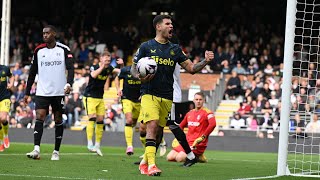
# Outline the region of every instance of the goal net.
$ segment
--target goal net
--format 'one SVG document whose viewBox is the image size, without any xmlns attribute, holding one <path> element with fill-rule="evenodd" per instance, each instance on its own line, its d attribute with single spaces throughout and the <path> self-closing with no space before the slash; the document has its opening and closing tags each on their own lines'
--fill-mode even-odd
<svg viewBox="0 0 320 180">
<path fill-rule="evenodd" d="M 284 74 L 282 91 L 282 104 L 281 125 L 279 143 L 278 170 L 278 175 L 309 176 L 316 177 L 320 176 L 320 119 L 320 83 L 320 32 L 320 0 L 288 0 L 287 9 L 286 36 L 285 45 Z"/>
</svg>

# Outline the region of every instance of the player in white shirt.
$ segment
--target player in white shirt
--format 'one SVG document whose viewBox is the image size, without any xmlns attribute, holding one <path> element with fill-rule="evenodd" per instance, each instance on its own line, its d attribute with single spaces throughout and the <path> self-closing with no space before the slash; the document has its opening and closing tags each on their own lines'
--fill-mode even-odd
<svg viewBox="0 0 320 180">
<path fill-rule="evenodd" d="M 174 78 L 174 82 L 173 86 L 174 90 L 173 96 L 173 100 L 170 119 L 168 120 L 167 124 L 174 135 L 187 154 L 187 158 L 184 164 L 182 164 L 186 167 L 187 167 L 191 166 L 196 163 L 196 159 L 194 154 L 191 149 L 187 141 L 186 136 L 182 129 L 179 127 L 180 119 L 180 113 L 178 110 L 182 100 L 181 88 L 180 71 L 180 66 L 181 65 L 177 64 L 176 65 L 173 76 Z"/>
<path fill-rule="evenodd" d="M 64 98 L 65 94 L 69 94 L 71 91 L 71 86 L 73 82 L 74 75 L 73 58 L 69 48 L 67 46 L 56 41 L 55 37 L 57 32 L 55 27 L 51 25 L 48 25 L 43 28 L 43 40 L 45 43 L 41 44 L 35 48 L 32 64 L 27 83 L 25 101 L 25 103 L 30 95 L 30 91 L 36 76 L 38 77 L 36 95 L 35 93 L 36 115 L 36 119 L 34 131 L 34 150 L 31 152 L 26 154 L 28 158 L 36 159 L 40 159 L 40 144 L 43 132 L 43 124 L 51 104 L 54 117 L 55 125 L 55 147 L 52 155 L 51 160 L 59 160 L 59 151 L 63 135 L 63 122 L 62 118 L 64 103 Z M 67 71 L 67 77 L 66 74 L 66 69 Z"/>
</svg>

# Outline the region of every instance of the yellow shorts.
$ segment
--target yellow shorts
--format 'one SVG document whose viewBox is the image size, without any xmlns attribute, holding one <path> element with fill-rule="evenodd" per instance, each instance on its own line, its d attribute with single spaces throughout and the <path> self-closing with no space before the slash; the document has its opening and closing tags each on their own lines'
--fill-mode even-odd
<svg viewBox="0 0 320 180">
<path fill-rule="evenodd" d="M 105 115 L 105 107 L 104 100 L 99 98 L 85 97 L 83 97 L 83 103 L 87 113 L 87 115 L 94 115 L 92 114 L 101 115 Z"/>
<path fill-rule="evenodd" d="M 1 101 L 0 102 L 0 112 L 5 112 L 9 113 L 10 109 L 10 105 L 11 103 L 10 99 L 5 99 Z"/>
<path fill-rule="evenodd" d="M 141 103 L 139 102 L 134 102 L 128 99 L 123 99 L 121 100 L 122 104 L 123 112 L 124 114 L 128 113 L 132 113 L 132 119 L 138 119 L 140 111 Z"/>
<path fill-rule="evenodd" d="M 167 120 L 170 114 L 170 112 L 172 104 L 172 100 L 170 100 L 147 94 L 146 94 L 142 96 L 141 102 L 142 116 L 139 120 L 143 120 L 144 123 L 149 122 L 147 121 L 155 120 L 159 121 L 159 126 L 164 127 L 166 126 Z"/>
</svg>

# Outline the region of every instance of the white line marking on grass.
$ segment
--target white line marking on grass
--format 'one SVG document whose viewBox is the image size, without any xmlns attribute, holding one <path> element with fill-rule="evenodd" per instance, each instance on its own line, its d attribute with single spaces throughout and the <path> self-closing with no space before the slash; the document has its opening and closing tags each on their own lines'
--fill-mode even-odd
<svg viewBox="0 0 320 180">
<path fill-rule="evenodd" d="M 59 154 L 63 156 L 66 155 L 68 156 L 72 155 L 70 156 L 75 155 L 96 155 L 96 153 L 61 153 Z M 19 153 L 12 153 L 8 154 L 2 153 L 4 154 L 0 154 L 0 156 L 20 156 L 25 155 L 27 154 Z M 52 153 L 40 153 L 40 155 L 52 155 Z"/>
<path fill-rule="evenodd" d="M 253 160 L 235 159 L 227 159 L 213 158 L 209 158 L 209 160 L 218 161 L 223 161 L 246 162 L 257 162 L 255 163 L 263 162 L 276 163 L 276 161 L 260 160 Z M 94 153 L 60 153 L 61 156 L 71 156 L 76 155 L 91 156 L 91 155 L 95 156 L 98 154 Z M 27 154 L 21 153 L 15 153 L 9 154 L 1 153 L 0 156 L 24 156 Z M 106 153 L 107 155 L 114 156 L 125 156 L 125 154 L 119 153 Z M 42 155 L 52 155 L 52 153 L 39 153 Z"/>
<path fill-rule="evenodd" d="M 273 175 L 275 176 L 270 176 L 258 177 L 246 178 L 232 179 L 233 180 L 249 180 L 264 179 L 268 179 L 280 177 L 277 175 Z"/>
<path fill-rule="evenodd" d="M 101 170 L 104 172 L 108 172 L 108 170 Z"/>
<path fill-rule="evenodd" d="M 237 159 L 225 159 L 213 158 L 209 158 L 209 160 L 214 160 L 229 161 L 233 161 L 248 162 L 259 162 L 257 163 L 261 162 L 265 162 L 276 163 L 276 161 L 272 161 L 260 160 L 251 160 Z"/>
<path fill-rule="evenodd" d="M 0 174 L 0 176 L 4 176 L 15 177 L 24 177 L 39 178 L 47 178 L 60 179 L 64 179 L 79 180 L 85 180 L 88 178 L 84 178 L 70 177 L 64 177 L 48 176 L 43 176 L 31 175 L 27 175 L 11 174 Z"/>
</svg>

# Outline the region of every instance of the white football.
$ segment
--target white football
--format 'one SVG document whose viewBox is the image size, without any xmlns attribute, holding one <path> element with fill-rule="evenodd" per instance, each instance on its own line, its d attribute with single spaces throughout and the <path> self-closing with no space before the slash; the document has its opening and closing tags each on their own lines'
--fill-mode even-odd
<svg viewBox="0 0 320 180">
<path fill-rule="evenodd" d="M 157 70 L 157 65 L 155 61 L 155 60 L 150 57 L 144 57 L 140 59 L 137 64 L 137 71 L 139 72 L 140 76 L 140 77 L 144 77 L 148 75 L 149 74 L 155 74 Z"/>
</svg>

